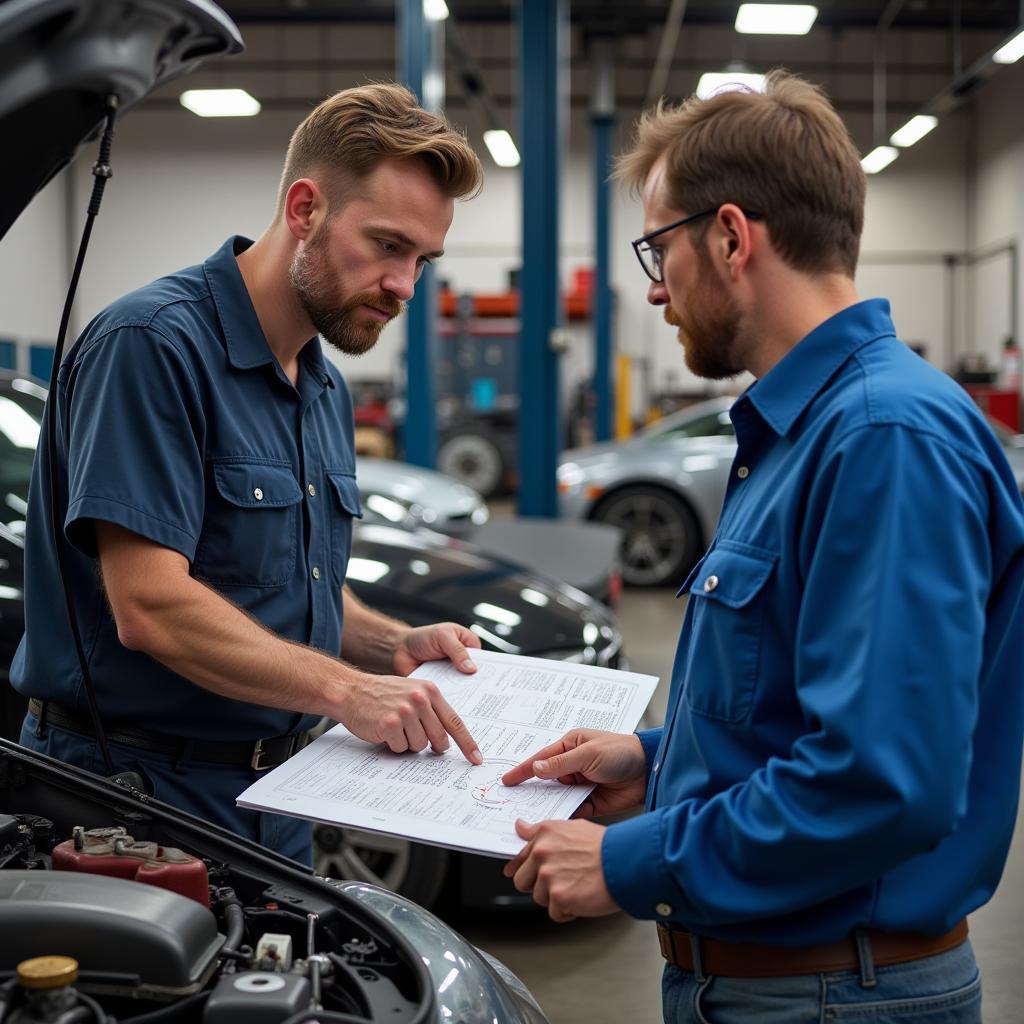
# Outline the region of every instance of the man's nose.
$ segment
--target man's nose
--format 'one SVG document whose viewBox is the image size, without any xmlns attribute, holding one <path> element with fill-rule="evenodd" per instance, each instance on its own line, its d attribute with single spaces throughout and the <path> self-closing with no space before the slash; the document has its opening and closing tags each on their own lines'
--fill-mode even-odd
<svg viewBox="0 0 1024 1024">
<path fill-rule="evenodd" d="M 656 282 L 652 281 L 649 285 L 647 293 L 647 299 L 648 303 L 655 306 L 659 306 L 668 304 L 669 300 L 667 289 L 664 282 Z"/>
<path fill-rule="evenodd" d="M 404 267 L 400 270 L 391 270 L 382 278 L 381 285 L 383 290 L 393 295 L 401 301 L 407 302 L 414 296 L 416 273 L 413 267 Z"/>
</svg>

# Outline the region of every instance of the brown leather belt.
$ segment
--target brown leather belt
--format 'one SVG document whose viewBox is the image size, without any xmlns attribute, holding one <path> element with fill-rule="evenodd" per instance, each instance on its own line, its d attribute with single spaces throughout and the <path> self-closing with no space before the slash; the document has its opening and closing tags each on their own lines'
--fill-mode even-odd
<svg viewBox="0 0 1024 1024">
<path fill-rule="evenodd" d="M 256 771 L 263 771 L 280 765 L 309 742 L 308 732 L 251 741 L 191 741 L 186 738 L 147 730 L 120 722 L 104 723 L 104 733 L 108 741 L 138 749 L 193 761 L 249 767 Z M 29 700 L 29 712 L 47 725 L 65 729 L 89 737 L 96 737 L 95 729 L 90 715 L 53 701 L 43 702 L 34 698 Z"/>
<path fill-rule="evenodd" d="M 800 948 L 725 942 L 710 938 L 694 936 L 688 932 L 658 924 L 658 933 L 661 952 L 665 959 L 679 968 L 691 972 L 695 971 L 694 944 L 699 944 L 700 970 L 705 976 L 716 975 L 726 977 L 774 977 L 823 973 L 859 969 L 860 963 L 856 938 L 852 937 L 838 942 Z M 869 942 L 874 966 L 882 966 L 922 959 L 953 949 L 965 941 L 969 932 L 965 918 L 946 934 L 936 937 L 913 933 L 888 933 L 869 929 L 863 933 Z"/>
</svg>

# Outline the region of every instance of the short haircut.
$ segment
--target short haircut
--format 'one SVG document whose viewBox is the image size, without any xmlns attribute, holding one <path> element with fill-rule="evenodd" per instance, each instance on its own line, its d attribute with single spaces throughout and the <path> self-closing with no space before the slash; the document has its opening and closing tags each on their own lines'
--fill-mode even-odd
<svg viewBox="0 0 1024 1024">
<path fill-rule="evenodd" d="M 416 160 L 425 166 L 444 195 L 454 199 L 476 195 L 483 184 L 481 163 L 466 138 L 444 118 L 422 109 L 410 89 L 391 83 L 375 83 L 339 91 L 319 104 L 294 131 L 289 145 L 278 194 L 277 215 L 281 214 L 289 186 L 303 177 L 316 177 L 321 181 L 334 209 L 346 198 L 347 187 L 364 178 L 385 160 Z"/>
<path fill-rule="evenodd" d="M 665 180 L 670 206 L 687 215 L 731 203 L 763 215 L 774 248 L 789 266 L 808 273 L 838 272 L 854 276 L 863 226 L 865 178 L 856 148 L 842 120 L 818 86 L 778 69 L 767 76 L 765 93 L 742 90 L 720 92 L 706 99 L 693 97 L 674 105 L 663 100 L 639 119 L 633 147 L 619 159 L 615 175 L 639 192 L 657 160 L 666 155 Z"/>
</svg>

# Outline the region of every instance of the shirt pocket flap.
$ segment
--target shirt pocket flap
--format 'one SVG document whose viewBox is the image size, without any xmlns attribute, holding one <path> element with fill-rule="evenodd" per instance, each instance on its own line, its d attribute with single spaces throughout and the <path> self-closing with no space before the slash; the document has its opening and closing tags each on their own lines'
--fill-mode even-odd
<svg viewBox="0 0 1024 1024">
<path fill-rule="evenodd" d="M 298 503 L 303 496 L 290 466 L 283 463 L 278 465 L 252 460 L 217 461 L 214 466 L 214 477 L 218 493 L 228 502 L 239 507 L 256 509 L 286 507 Z"/>
<path fill-rule="evenodd" d="M 720 546 L 710 551 L 691 576 L 689 583 L 691 596 L 715 601 L 734 609 L 742 608 L 751 602 L 765 584 L 777 560 L 777 556 L 767 552 L 742 551 Z"/>
<path fill-rule="evenodd" d="M 352 474 L 334 473 L 327 473 L 328 477 L 343 508 L 352 516 L 362 518 L 363 514 L 358 486 L 355 478 Z"/>
</svg>

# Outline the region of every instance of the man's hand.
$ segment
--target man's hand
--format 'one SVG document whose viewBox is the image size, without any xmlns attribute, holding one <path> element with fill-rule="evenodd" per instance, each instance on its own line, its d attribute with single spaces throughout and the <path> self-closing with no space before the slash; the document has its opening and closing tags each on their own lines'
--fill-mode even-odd
<svg viewBox="0 0 1024 1024">
<path fill-rule="evenodd" d="M 646 759 L 639 738 L 634 734 L 627 735 L 588 729 L 575 729 L 508 771 L 502 778 L 503 785 L 514 786 L 530 778 L 555 779 L 567 785 L 597 783 L 597 787 L 574 814 L 574 818 L 589 818 L 626 810 L 643 803 L 647 785 L 647 770 Z"/>
<path fill-rule="evenodd" d="M 472 631 L 455 623 L 447 622 L 423 627 L 409 629 L 395 651 L 392 662 L 394 673 L 406 677 L 424 662 L 448 659 L 462 672 L 472 675 L 476 670 L 467 648 L 481 649 L 481 641 Z"/>
<path fill-rule="evenodd" d="M 504 867 L 504 875 L 512 878 L 516 889 L 522 892 L 533 892 L 534 901 L 547 908 L 552 921 L 562 923 L 577 917 L 594 917 L 615 913 L 619 908 L 612 898 L 605 883 L 601 860 L 601 845 L 605 828 L 589 821 L 547 821 L 531 825 L 522 820 L 516 822 L 517 833 L 528 841 L 526 847 Z"/>
<path fill-rule="evenodd" d="M 393 676 L 363 675 L 349 690 L 340 719 L 350 732 L 371 743 L 386 743 L 393 752 L 420 751 L 429 746 L 438 753 L 449 749 L 449 734 L 470 762 L 479 765 L 483 759 L 476 743 L 462 719 L 450 706 L 434 683 L 428 680 Z"/>
</svg>

